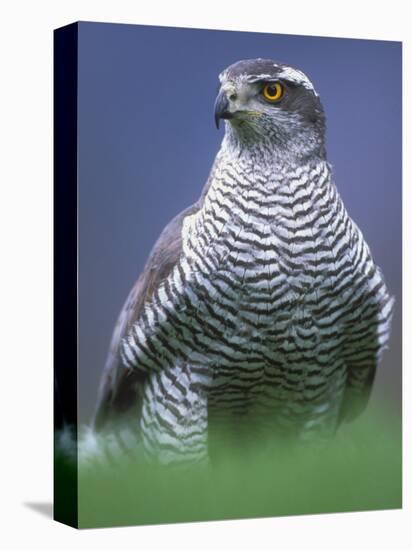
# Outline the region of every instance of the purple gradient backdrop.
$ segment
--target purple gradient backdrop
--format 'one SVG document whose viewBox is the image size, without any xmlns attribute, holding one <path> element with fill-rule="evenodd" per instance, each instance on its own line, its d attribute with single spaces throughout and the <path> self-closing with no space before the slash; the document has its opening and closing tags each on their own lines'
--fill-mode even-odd
<svg viewBox="0 0 412 550">
<path fill-rule="evenodd" d="M 213 107 L 220 71 L 234 61 L 245 58 L 266 57 L 296 66 L 308 74 L 320 94 L 327 116 L 327 157 L 334 167 L 335 181 L 350 214 L 362 230 L 396 300 L 396 306 L 391 343 L 378 373 L 373 400 L 384 399 L 399 412 L 401 396 L 402 241 L 401 172 L 401 44 L 397 42 L 326 38 L 111 24 L 81 23 L 79 29 L 79 374 L 80 421 L 87 421 L 94 408 L 98 381 L 115 321 L 130 288 L 143 267 L 151 248 L 163 227 L 174 215 L 198 198 L 222 138 L 222 131 L 216 131 L 213 121 Z"/>
</svg>

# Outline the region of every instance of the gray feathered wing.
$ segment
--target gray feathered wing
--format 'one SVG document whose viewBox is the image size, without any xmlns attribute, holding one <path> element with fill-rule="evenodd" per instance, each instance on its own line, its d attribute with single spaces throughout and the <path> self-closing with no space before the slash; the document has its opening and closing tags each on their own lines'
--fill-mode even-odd
<svg viewBox="0 0 412 550">
<path fill-rule="evenodd" d="M 118 319 L 112 338 L 107 359 L 101 378 L 93 424 L 96 429 L 103 427 L 108 421 L 114 420 L 132 409 L 139 410 L 141 403 L 141 393 L 147 374 L 137 368 L 132 370 L 124 367 L 120 354 L 120 347 L 122 340 L 128 333 L 133 324 L 137 321 L 143 310 L 145 304 L 149 303 L 155 291 L 171 272 L 179 260 L 182 249 L 182 240 L 181 236 L 183 222 L 186 217 L 195 213 L 201 208 L 210 183 L 210 178 L 204 188 L 201 196 L 197 202 L 177 215 L 165 228 L 154 246 L 143 271 L 129 294 Z"/>
<path fill-rule="evenodd" d="M 112 338 L 107 359 L 101 379 L 97 405 L 94 421 L 94 426 L 98 428 L 102 427 L 108 419 L 112 419 L 136 406 L 139 399 L 139 392 L 147 375 L 138 369 L 131 370 L 124 367 L 120 355 L 120 345 L 122 340 L 128 333 L 133 324 L 137 321 L 146 303 L 150 302 L 152 296 L 157 288 L 173 269 L 179 258 L 182 250 L 181 231 L 184 218 L 195 211 L 195 207 L 190 207 L 178 215 L 166 226 L 155 245 L 151 253 L 143 271 L 129 294 L 118 319 Z"/>
</svg>

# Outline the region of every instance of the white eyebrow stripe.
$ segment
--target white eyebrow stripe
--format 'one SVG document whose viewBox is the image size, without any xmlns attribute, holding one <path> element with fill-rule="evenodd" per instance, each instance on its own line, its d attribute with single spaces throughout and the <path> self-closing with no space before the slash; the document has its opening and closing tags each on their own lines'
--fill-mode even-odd
<svg viewBox="0 0 412 550">
<path fill-rule="evenodd" d="M 251 83 L 261 80 L 275 80 L 279 77 L 273 75 L 265 74 L 261 74 L 257 75 L 251 75 L 246 78 L 247 81 Z"/>
<path fill-rule="evenodd" d="M 276 64 L 273 65 L 278 71 L 277 75 L 263 73 L 258 75 L 241 75 L 237 77 L 237 80 L 243 80 L 252 83 L 261 80 L 276 80 L 277 78 L 281 78 L 302 86 L 311 91 L 317 96 L 319 96 L 309 78 L 301 71 L 288 66 L 284 66 Z M 225 70 L 218 76 L 221 83 L 227 78 L 227 70 Z"/>
<path fill-rule="evenodd" d="M 307 89 L 311 91 L 316 95 L 318 95 L 313 85 L 306 75 L 301 71 L 297 69 L 294 69 L 290 67 L 282 67 L 280 72 L 278 74 L 279 77 L 290 81 L 303 86 Z M 274 66 L 278 67 L 277 65 Z"/>
</svg>

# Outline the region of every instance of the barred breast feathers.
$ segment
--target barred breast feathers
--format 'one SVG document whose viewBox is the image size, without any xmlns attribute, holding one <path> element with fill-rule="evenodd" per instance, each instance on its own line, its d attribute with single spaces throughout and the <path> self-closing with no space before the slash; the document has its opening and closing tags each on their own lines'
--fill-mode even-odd
<svg viewBox="0 0 412 550">
<path fill-rule="evenodd" d="M 140 368 L 161 368 L 162 362 L 157 350 L 161 349 L 167 356 L 166 334 L 176 335 L 176 350 L 170 350 L 170 357 L 176 352 L 184 356 L 185 340 L 192 331 L 210 330 L 220 334 L 228 332 L 227 326 L 239 324 L 239 299 L 244 299 L 241 318 L 255 327 L 257 332 L 282 319 L 282 308 L 303 300 L 302 317 L 312 317 L 312 322 L 326 334 L 333 335 L 344 321 L 356 325 L 358 317 L 370 308 L 370 302 L 382 303 L 382 325 L 389 325 L 391 301 L 360 231 L 348 215 L 331 178 L 331 168 L 324 158 L 293 167 L 285 161 L 275 164 L 258 160 L 251 155 L 239 157 L 224 143 L 211 174 L 210 183 L 201 208 L 184 218 L 181 231 L 182 253 L 177 263 L 146 305 L 141 319 L 134 326 L 122 348 L 124 363 L 130 367 L 139 363 Z M 199 312 L 197 319 L 184 314 L 185 309 L 188 313 Z M 201 313 L 210 319 L 200 318 Z"/>
</svg>

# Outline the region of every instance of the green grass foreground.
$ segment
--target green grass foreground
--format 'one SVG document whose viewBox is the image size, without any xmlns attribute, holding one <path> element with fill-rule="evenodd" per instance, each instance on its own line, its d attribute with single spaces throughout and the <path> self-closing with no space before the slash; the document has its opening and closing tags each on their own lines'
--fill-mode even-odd
<svg viewBox="0 0 412 550">
<path fill-rule="evenodd" d="M 83 528 L 212 520 L 356 511 L 400 508 L 402 504 L 401 473 L 401 420 L 380 412 L 369 412 L 352 424 L 343 426 L 333 441 L 321 448 L 306 448 L 262 450 L 258 448 L 246 455 L 221 446 L 219 462 L 206 468 L 194 468 L 187 470 L 149 465 L 143 462 L 132 464 L 126 461 L 115 466 L 98 466 L 79 470 L 79 526 Z"/>
</svg>

